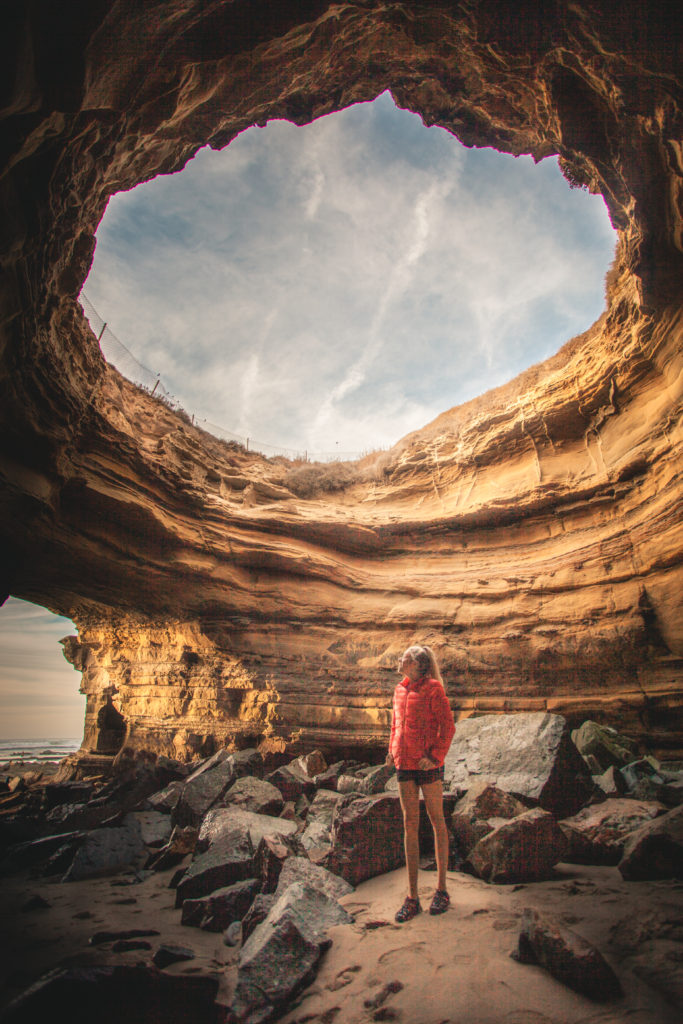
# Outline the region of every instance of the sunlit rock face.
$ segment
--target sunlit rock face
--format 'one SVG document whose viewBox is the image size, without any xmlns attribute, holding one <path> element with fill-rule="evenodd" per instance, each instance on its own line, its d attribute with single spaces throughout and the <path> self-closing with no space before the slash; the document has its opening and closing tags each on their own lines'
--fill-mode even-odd
<svg viewBox="0 0 683 1024">
<path fill-rule="evenodd" d="M 667 5 L 594 3 L 496 4 L 241 3 L 171 0 L 159 6 L 95 2 L 77 9 L 19 5 L 3 18 L 4 65 L 0 344 L 3 593 L 42 603 L 76 621 L 80 637 L 65 644 L 88 695 L 84 750 L 109 754 L 120 748 L 190 757 L 224 743 L 354 750 L 385 748 L 396 657 L 412 641 L 426 641 L 439 652 L 455 713 L 541 708 L 609 722 L 664 751 L 681 749 L 682 557 L 681 482 L 683 156 L 675 22 L 666 20 Z M 301 124 L 390 88 L 399 104 L 452 131 L 463 143 L 542 157 L 559 153 L 569 181 L 602 192 L 620 237 L 605 316 L 555 357 L 494 392 L 446 413 L 396 447 L 382 466 L 361 465 L 345 490 L 297 497 L 285 466 L 222 444 L 165 408 L 107 366 L 76 302 L 108 196 L 158 174 L 177 171 L 204 143 L 222 149 L 242 129 L 280 117 Z"/>
</svg>

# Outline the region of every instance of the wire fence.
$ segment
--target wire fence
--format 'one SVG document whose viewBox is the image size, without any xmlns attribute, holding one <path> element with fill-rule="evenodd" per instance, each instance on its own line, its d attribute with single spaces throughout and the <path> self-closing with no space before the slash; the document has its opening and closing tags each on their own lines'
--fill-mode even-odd
<svg viewBox="0 0 683 1024">
<path fill-rule="evenodd" d="M 152 371 L 141 363 L 114 333 L 100 315 L 85 294 L 81 292 L 79 300 L 87 320 L 96 336 L 105 359 L 130 381 L 153 395 L 160 397 L 172 409 L 185 411 L 174 395 L 165 387 L 159 374 Z M 324 462 L 355 460 L 370 452 L 328 451 L 310 451 L 306 449 L 291 449 L 273 445 L 237 434 L 204 418 L 191 415 L 192 423 L 200 427 L 219 439 L 240 444 L 248 450 L 256 451 L 270 458 L 280 456 L 293 461 Z"/>
</svg>

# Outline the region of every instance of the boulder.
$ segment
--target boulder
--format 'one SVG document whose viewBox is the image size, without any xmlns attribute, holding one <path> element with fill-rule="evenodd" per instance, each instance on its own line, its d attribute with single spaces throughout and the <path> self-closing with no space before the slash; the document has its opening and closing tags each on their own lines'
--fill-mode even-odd
<svg viewBox="0 0 683 1024">
<path fill-rule="evenodd" d="M 322 772 L 314 775 L 314 783 L 316 788 L 328 790 L 336 791 L 338 777 L 345 773 L 345 767 L 348 763 L 344 761 L 339 761 L 330 766 Z"/>
<path fill-rule="evenodd" d="M 581 755 L 585 757 L 590 756 L 594 758 L 602 773 L 612 766 L 618 768 L 634 760 L 638 751 L 637 745 L 633 740 L 621 735 L 613 728 L 588 720 L 571 733 L 571 738 Z"/>
<path fill-rule="evenodd" d="M 262 778 L 264 765 L 262 754 L 256 748 L 247 748 L 228 755 L 237 779 L 246 776 Z"/>
<path fill-rule="evenodd" d="M 154 810 L 167 814 L 171 814 L 179 801 L 185 784 L 185 780 L 175 780 L 163 789 L 150 795 L 147 799 L 147 803 L 150 809 Z"/>
<path fill-rule="evenodd" d="M 616 798 L 585 808 L 576 815 L 558 823 L 568 841 L 568 848 L 563 858 L 570 863 L 602 865 L 617 865 L 622 856 L 625 842 L 634 831 L 647 822 L 665 813 L 666 809 L 661 803 L 639 801 L 626 798 Z"/>
<path fill-rule="evenodd" d="M 198 829 L 191 826 L 175 826 L 166 845 L 152 855 L 148 861 L 147 867 L 155 871 L 162 871 L 175 866 L 189 854 L 195 853 L 198 837 Z"/>
<path fill-rule="evenodd" d="M 263 836 L 291 836 L 297 832 L 297 823 L 280 818 L 259 814 L 236 807 L 226 807 L 211 809 L 202 822 L 198 838 L 197 849 L 201 852 L 206 850 L 225 835 L 237 827 L 247 829 L 255 849 Z"/>
<path fill-rule="evenodd" d="M 332 822 L 336 807 L 343 798 L 343 794 L 331 790 L 319 789 L 309 807 L 306 822 L 306 827 L 300 837 L 302 845 L 305 849 L 326 848 L 330 846 L 330 838 Z"/>
<path fill-rule="evenodd" d="M 593 776 L 593 781 L 599 789 L 601 793 L 611 797 L 618 797 L 623 795 L 627 790 L 627 784 L 621 772 L 613 766 L 600 775 Z"/>
<path fill-rule="evenodd" d="M 136 822 L 139 828 L 142 840 L 146 846 L 155 847 L 163 847 L 168 843 L 173 829 L 168 815 L 157 811 L 135 811 L 128 814 L 124 819 L 123 823 Z"/>
<path fill-rule="evenodd" d="M 555 919 L 528 908 L 523 913 L 517 949 L 512 953 L 513 958 L 522 963 L 538 964 L 549 972 L 556 980 L 589 998 L 598 1001 L 605 1001 L 620 997 L 622 989 L 617 976 L 598 950 L 590 943 Z"/>
<path fill-rule="evenodd" d="M 451 827 L 461 855 L 465 858 L 480 839 L 492 831 L 501 822 L 526 812 L 528 808 L 513 796 L 482 780 L 477 780 L 457 803 L 451 818 Z"/>
<path fill-rule="evenodd" d="M 301 850 L 298 836 L 279 836 L 266 835 L 260 840 L 254 858 L 254 875 L 261 880 L 262 891 L 269 893 L 275 891 L 283 865 L 290 858 L 299 854 Z"/>
<path fill-rule="evenodd" d="M 636 881 L 669 878 L 683 878 L 683 806 L 679 806 L 641 827 L 631 834 L 625 842 L 623 856 L 618 866 L 623 879 Z"/>
<path fill-rule="evenodd" d="M 538 805 L 559 817 L 566 817 L 575 813 L 588 802 L 595 788 L 585 762 L 572 742 L 564 718 L 558 715 L 540 712 L 506 715 L 490 715 L 466 719 L 457 724 L 454 738 L 445 762 L 445 782 L 448 789 L 461 788 L 466 791 L 474 780 L 482 779 L 515 796 L 528 805 Z"/>
<path fill-rule="evenodd" d="M 554 865 L 561 860 L 567 848 L 567 840 L 552 815 L 540 808 L 535 808 L 499 825 L 477 842 L 467 858 L 469 863 L 477 875 L 489 883 L 504 884 L 542 880 L 548 878 Z"/>
<path fill-rule="evenodd" d="M 280 767 L 266 776 L 266 781 L 277 788 L 286 802 L 296 802 L 302 794 L 312 798 L 315 791 L 315 782 L 296 767 L 296 761 L 289 765 Z"/>
<path fill-rule="evenodd" d="M 242 921 L 242 941 L 245 942 L 249 936 L 259 924 L 263 922 L 267 917 L 276 900 L 274 893 L 259 893 L 255 898 Z"/>
<path fill-rule="evenodd" d="M 86 834 L 85 838 L 76 851 L 72 862 L 64 876 L 63 881 L 69 882 L 116 873 L 125 868 L 136 866 L 140 861 L 145 849 L 140 829 L 136 822 L 129 820 L 126 824 L 118 827 L 96 829 Z"/>
<path fill-rule="evenodd" d="M 361 788 L 361 792 L 366 795 L 370 795 L 384 791 L 388 781 L 395 773 L 395 769 L 393 765 L 383 765 L 374 767 L 363 776 Z"/>
<path fill-rule="evenodd" d="M 403 821 L 399 798 L 391 794 L 384 793 L 377 795 L 340 802 L 335 811 L 331 832 L 331 849 L 322 862 L 327 869 L 341 876 L 354 887 L 364 880 L 395 869 L 404 863 Z"/>
<path fill-rule="evenodd" d="M 294 762 L 295 769 L 299 771 L 312 780 L 317 776 L 326 771 L 328 766 L 323 753 L 319 750 L 315 750 L 310 753 L 299 757 Z"/>
<path fill-rule="evenodd" d="M 313 863 L 305 857 L 296 856 L 288 859 L 283 865 L 275 894 L 278 899 L 288 887 L 296 882 L 303 882 L 322 891 L 329 897 L 337 900 L 353 891 L 353 886 L 343 879 L 321 866 Z"/>
<path fill-rule="evenodd" d="M 318 889 L 301 882 L 294 882 L 274 903 L 266 919 L 251 933 L 240 952 L 237 982 L 232 1009 L 236 1021 L 262 1024 L 278 1015 L 295 994 L 314 978 L 323 951 L 330 945 L 325 935 L 331 926 L 351 922 L 351 918 L 338 904 Z"/>
<path fill-rule="evenodd" d="M 224 759 L 208 767 L 204 767 L 188 777 L 184 785 L 179 799 L 171 813 L 173 824 L 198 826 L 209 810 L 223 795 L 233 783 L 236 777 L 232 762 L 228 759 Z"/>
<path fill-rule="evenodd" d="M 231 830 L 224 832 L 220 839 L 213 843 L 209 849 L 195 857 L 177 885 L 176 896 L 176 906 L 182 906 L 185 900 L 205 896 L 216 890 L 242 880 L 253 877 L 253 863 L 254 851 L 248 830 L 243 827 L 235 827 Z"/>
<path fill-rule="evenodd" d="M 153 962 L 158 968 L 162 969 L 175 963 L 184 962 L 195 958 L 195 954 L 193 950 L 189 948 L 166 943 L 162 943 L 159 947 L 152 958 Z"/>
<path fill-rule="evenodd" d="M 363 780 L 360 776 L 348 774 L 341 774 L 337 780 L 337 792 L 341 794 L 356 793 L 361 794 L 363 791 Z"/>
<path fill-rule="evenodd" d="M 236 780 L 223 799 L 223 805 L 228 806 L 236 806 L 260 814 L 278 816 L 285 805 L 280 791 L 274 786 L 264 780 L 249 776 L 244 776 Z"/>
<path fill-rule="evenodd" d="M 242 920 L 258 892 L 260 885 L 258 879 L 250 878 L 212 892 L 207 896 L 195 899 L 185 899 L 182 908 L 181 924 L 200 928 L 207 931 L 222 932 L 233 922 Z"/>
</svg>

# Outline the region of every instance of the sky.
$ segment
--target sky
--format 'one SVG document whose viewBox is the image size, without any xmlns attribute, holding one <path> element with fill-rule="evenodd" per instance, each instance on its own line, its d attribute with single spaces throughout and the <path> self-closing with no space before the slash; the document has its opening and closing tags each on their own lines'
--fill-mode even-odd
<svg viewBox="0 0 683 1024">
<path fill-rule="evenodd" d="M 0 610 L 0 739 L 58 739 L 82 736 L 85 707 L 85 697 L 79 693 L 80 675 L 64 658 L 59 639 L 77 632 L 71 621 L 28 602 L 9 598 Z"/>
<path fill-rule="evenodd" d="M 112 198 L 99 228 L 94 263 L 83 290 L 113 332 L 190 413 L 259 444 L 315 453 L 359 453 L 391 445 L 444 411 L 501 384 L 557 351 L 564 342 L 587 329 L 604 310 L 604 279 L 616 242 L 602 199 L 568 187 L 553 157 L 539 163 L 486 150 L 468 150 L 440 127 L 425 128 L 417 115 L 399 110 L 387 93 L 373 103 L 361 104 L 301 128 L 279 120 L 244 132 L 221 153 L 203 150 L 178 174 L 159 178 Z M 64 659 L 57 639 L 76 630 L 70 622 L 13 599 L 0 608 L 0 738 L 80 734 L 85 700 L 78 693 L 79 676 Z"/>
</svg>

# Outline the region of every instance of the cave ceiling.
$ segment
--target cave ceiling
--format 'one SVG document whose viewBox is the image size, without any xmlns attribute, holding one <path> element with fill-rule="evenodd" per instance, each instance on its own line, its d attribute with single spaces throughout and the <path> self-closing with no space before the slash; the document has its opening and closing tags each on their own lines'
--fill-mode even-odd
<svg viewBox="0 0 683 1024">
<path fill-rule="evenodd" d="M 660 749 L 680 749 L 682 626 L 681 450 L 683 201 L 679 24 L 674 5 L 585 3 L 280 3 L 179 0 L 155 3 L 19 4 L 3 13 L 2 274 L 0 313 L 2 592 L 37 602 L 73 619 L 80 634 L 65 645 L 88 699 L 83 750 L 97 751 L 102 708 L 113 701 L 125 722 L 124 747 L 188 757 L 224 742 L 356 748 L 383 746 L 397 653 L 414 639 L 432 643 L 441 658 L 456 714 L 539 708 L 618 723 Z M 568 182 L 602 194 L 619 239 L 603 317 L 550 360 L 480 398 L 443 414 L 398 444 L 381 466 L 360 462 L 344 489 L 303 495 L 287 485 L 286 467 L 212 438 L 126 380 L 104 361 L 76 299 L 91 264 L 97 227 L 111 194 L 180 168 L 205 144 L 220 150 L 245 128 L 280 117 L 300 125 L 390 89 L 397 104 L 450 131 L 464 144 L 541 158 L 557 154 Z"/>
</svg>

